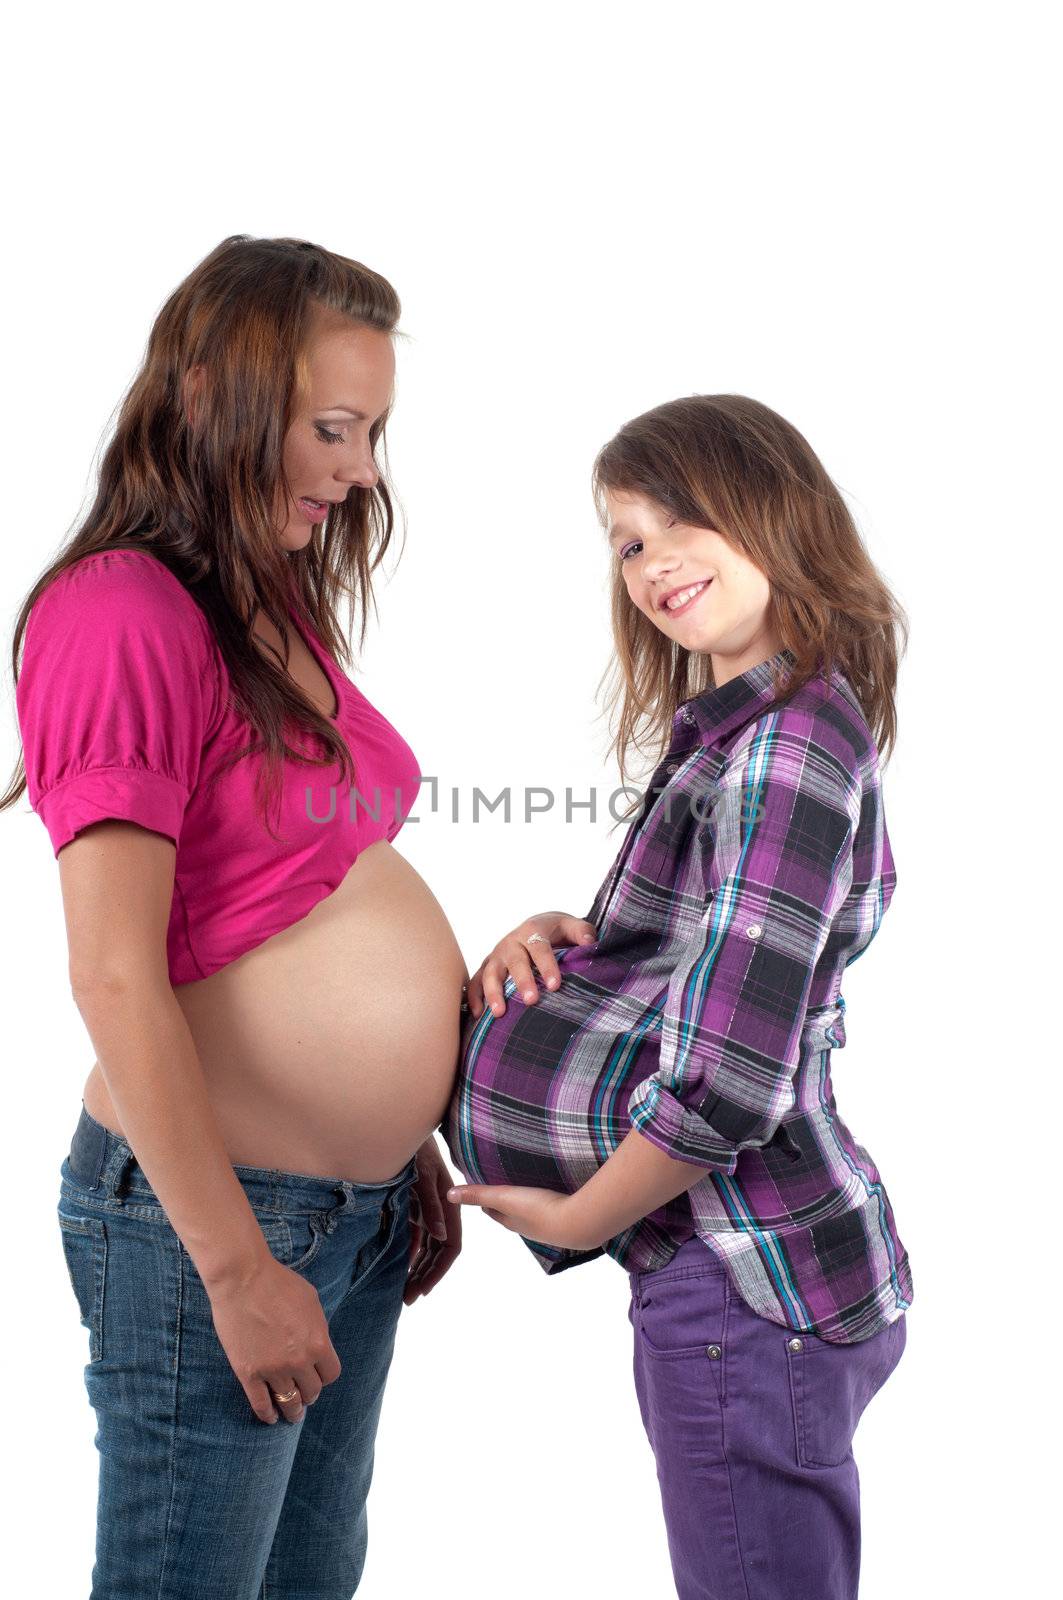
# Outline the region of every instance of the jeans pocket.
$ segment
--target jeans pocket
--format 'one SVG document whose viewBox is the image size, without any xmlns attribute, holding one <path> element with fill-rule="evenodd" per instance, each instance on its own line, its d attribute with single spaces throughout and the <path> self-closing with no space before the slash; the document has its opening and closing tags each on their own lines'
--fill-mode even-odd
<svg viewBox="0 0 1063 1600">
<path fill-rule="evenodd" d="M 905 1331 L 895 1323 L 870 1338 L 851 1344 L 831 1343 L 808 1333 L 787 1336 L 786 1345 L 798 1464 L 803 1467 L 834 1467 L 845 1461 L 851 1453 L 853 1437 L 865 1407 L 896 1366 L 904 1346 Z"/>
<path fill-rule="evenodd" d="M 273 1258 L 298 1273 L 310 1265 L 319 1253 L 326 1233 L 324 1213 L 316 1212 L 280 1216 L 255 1214 Z"/>
<path fill-rule="evenodd" d="M 705 1271 L 658 1279 L 651 1273 L 635 1299 L 633 1323 L 647 1357 L 654 1361 L 696 1359 L 720 1362 L 726 1343 L 728 1289 L 725 1270 Z"/>
<path fill-rule="evenodd" d="M 89 1331 L 90 1363 L 101 1360 L 104 1352 L 103 1339 L 107 1243 L 105 1223 L 102 1218 L 87 1214 L 75 1215 L 59 1211 L 58 1216 L 63 1250 L 69 1278 L 78 1306 L 81 1323 Z"/>
</svg>

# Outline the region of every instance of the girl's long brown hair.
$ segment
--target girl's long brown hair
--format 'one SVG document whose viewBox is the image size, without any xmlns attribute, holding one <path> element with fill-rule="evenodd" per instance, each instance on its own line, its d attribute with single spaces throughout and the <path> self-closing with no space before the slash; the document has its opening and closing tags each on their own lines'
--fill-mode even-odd
<svg viewBox="0 0 1063 1600">
<path fill-rule="evenodd" d="M 606 525 L 605 490 L 640 493 L 686 524 L 716 529 L 760 569 L 770 582 L 768 624 L 796 658 L 789 674 L 774 678 L 778 704 L 791 698 L 806 681 L 836 665 L 852 685 L 884 762 L 895 742 L 898 633 L 907 644 L 908 617 L 870 558 L 841 495 L 807 441 L 794 426 L 765 405 L 742 395 L 693 395 L 665 403 L 627 422 L 600 451 L 593 466 L 592 487 L 600 520 Z M 613 677 L 606 701 L 622 779 L 630 750 L 659 762 L 670 742 L 673 717 L 682 702 L 714 686 L 710 655 L 685 650 L 662 633 L 630 600 L 618 560 L 612 578 L 612 621 L 616 653 L 601 682 Z"/>
<path fill-rule="evenodd" d="M 256 788 L 263 812 L 279 795 L 284 756 L 327 765 L 336 759 L 353 783 L 354 761 L 340 731 L 252 641 L 256 607 L 275 624 L 288 650 L 291 600 L 336 660 L 351 660 L 335 614 L 340 594 L 360 608 L 359 646 L 364 642 L 372 575 L 392 539 L 395 512 L 386 472 L 385 415 L 369 434 L 381 478 L 372 490 L 355 485 L 297 552 L 281 548 L 274 524 L 274 507 L 291 493 L 282 458 L 285 435 L 306 391 L 305 346 L 315 317 L 332 313 L 392 335 L 402 308 L 389 281 L 358 262 L 301 239 L 228 236 L 199 263 L 166 300 L 151 329 L 142 365 L 127 393 L 101 464 L 96 499 L 74 534 L 33 586 L 18 615 L 10 658 L 17 686 L 22 640 L 31 606 L 54 578 L 88 554 L 115 549 L 144 550 L 162 561 L 188 590 L 209 621 L 230 676 L 233 700 L 257 737 L 226 761 L 226 766 L 259 749 L 266 755 Z M 283 736 L 287 719 L 325 743 L 323 757 L 292 750 Z M 186 415 L 183 381 L 197 363 L 206 370 L 191 424 Z M 0 810 L 16 802 L 27 786 L 21 746 L 15 774 L 0 800 Z"/>
</svg>

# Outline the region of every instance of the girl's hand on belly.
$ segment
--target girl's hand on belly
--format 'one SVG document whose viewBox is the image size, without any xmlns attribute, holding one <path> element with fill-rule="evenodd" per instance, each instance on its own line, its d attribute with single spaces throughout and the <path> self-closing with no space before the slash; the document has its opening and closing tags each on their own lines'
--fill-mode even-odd
<svg viewBox="0 0 1063 1600">
<path fill-rule="evenodd" d="M 512 976 L 525 1004 L 535 1004 L 539 997 L 531 964 L 533 960 L 548 989 L 557 989 L 562 977 L 551 947 L 593 943 L 598 935 L 593 923 L 558 912 L 548 912 L 528 918 L 496 945 L 467 984 L 466 997 L 468 1007 L 474 1019 L 480 1016 L 485 1001 L 498 1017 L 505 1013 L 505 1002 L 502 990 L 507 972 Z"/>
<path fill-rule="evenodd" d="M 575 1212 L 571 1195 L 535 1187 L 504 1185 L 465 1185 L 451 1187 L 446 1194 L 458 1213 L 462 1204 L 479 1204 L 487 1215 L 504 1227 L 532 1241 L 562 1248 L 581 1250 L 596 1248 L 604 1241 L 588 1237 L 586 1225 Z"/>
<path fill-rule="evenodd" d="M 411 1223 L 411 1243 L 407 1281 L 403 1299 L 405 1305 L 410 1305 L 422 1294 L 428 1294 L 451 1267 L 463 1247 L 460 1211 L 445 1204 L 445 1197 L 454 1179 L 441 1156 L 434 1137 L 430 1137 L 417 1150 L 418 1179 L 412 1192 Z"/>
</svg>

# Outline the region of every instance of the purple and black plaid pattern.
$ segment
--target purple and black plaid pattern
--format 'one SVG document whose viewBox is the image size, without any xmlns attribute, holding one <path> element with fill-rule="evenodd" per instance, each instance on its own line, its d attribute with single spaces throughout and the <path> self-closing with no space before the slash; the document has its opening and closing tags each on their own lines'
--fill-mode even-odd
<svg viewBox="0 0 1063 1600">
<path fill-rule="evenodd" d="M 571 1193 L 583 1185 L 634 1127 L 672 1157 L 712 1169 L 688 1191 L 605 1244 L 604 1250 L 628 1270 L 656 1270 L 695 1232 L 718 1255 L 750 1308 L 768 1319 L 843 1344 L 867 1338 L 902 1315 L 912 1300 L 911 1270 L 879 1171 L 838 1114 L 831 1078 L 832 1051 L 845 1043 L 842 976 L 873 939 L 897 881 L 884 818 L 877 751 L 858 700 L 839 669 L 811 681 L 778 706 L 770 669 L 793 665 L 786 650 L 679 707 L 669 748 L 587 917 L 599 931 L 595 944 L 558 951 L 562 984 L 527 1007 L 507 977 L 505 1015 L 466 1019 L 458 1084 L 442 1127 L 455 1162 L 469 1182 L 534 1185 Z M 525 1240 L 548 1274 L 582 1263 L 604 1252 L 563 1250 Z"/>
</svg>

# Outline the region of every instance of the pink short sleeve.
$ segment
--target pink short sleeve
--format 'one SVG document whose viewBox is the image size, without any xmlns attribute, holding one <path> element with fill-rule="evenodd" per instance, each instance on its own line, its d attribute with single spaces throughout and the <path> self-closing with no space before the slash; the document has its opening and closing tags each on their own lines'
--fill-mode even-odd
<svg viewBox="0 0 1063 1600">
<path fill-rule="evenodd" d="M 83 827 L 106 818 L 123 818 L 178 841 L 188 800 L 197 780 L 202 750 L 216 701 L 218 682 L 208 623 L 178 579 L 155 557 L 137 551 L 101 553 L 84 558 L 53 581 L 30 608 L 16 698 L 30 804 L 45 822 L 55 855 Z"/>
</svg>

